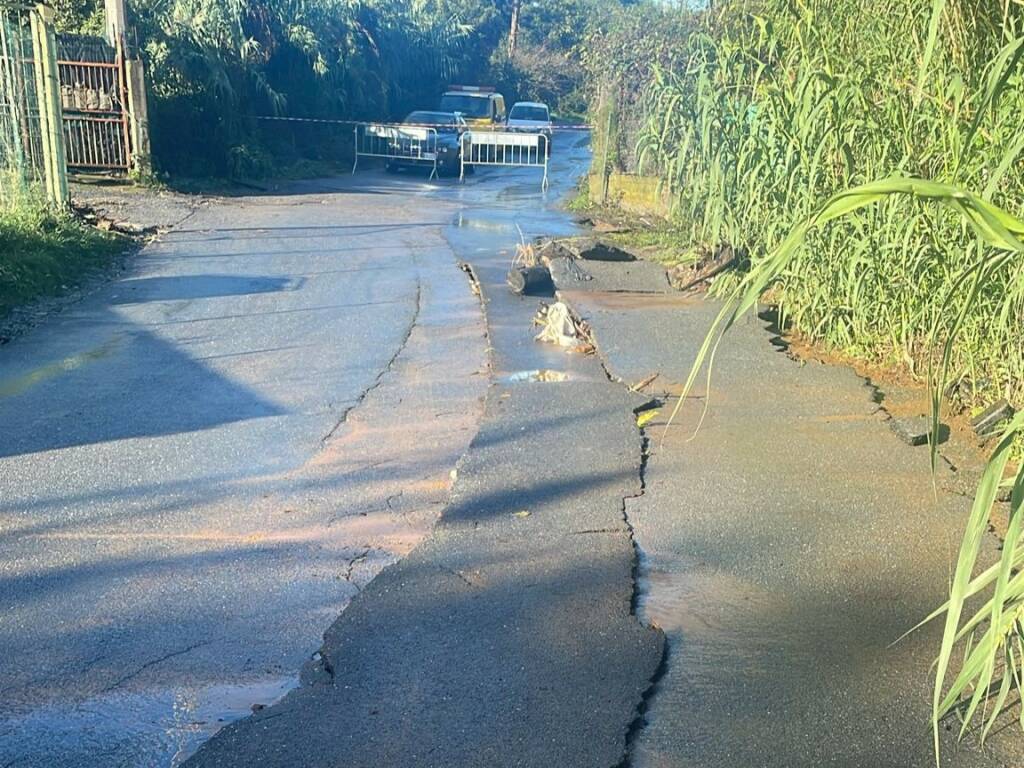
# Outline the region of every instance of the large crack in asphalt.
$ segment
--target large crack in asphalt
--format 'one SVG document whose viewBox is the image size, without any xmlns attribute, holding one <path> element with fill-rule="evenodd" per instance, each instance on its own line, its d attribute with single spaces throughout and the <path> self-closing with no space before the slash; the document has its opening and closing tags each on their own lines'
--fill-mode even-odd
<svg viewBox="0 0 1024 768">
<path fill-rule="evenodd" d="M 643 697 L 664 658 L 664 635 L 641 624 L 635 613 L 639 555 L 625 508 L 627 498 L 643 492 L 641 452 L 633 410 L 639 398 L 606 380 L 557 383 L 491 384 L 480 429 L 456 467 L 456 481 L 443 515 L 428 540 L 370 581 L 324 635 L 318 674 L 303 675 L 306 683 L 279 703 L 225 728 L 191 759 L 188 766 L 329 766 L 343 755 L 349 768 L 399 766 L 615 766 L 627 759 L 631 725 L 642 715 Z M 607 531 L 602 536 L 579 536 L 580 531 Z"/>
<path fill-rule="evenodd" d="M 643 625 L 660 633 L 660 628 L 643 620 L 640 614 L 640 605 L 645 593 L 644 586 L 645 556 L 630 516 L 630 502 L 644 497 L 647 489 L 646 473 L 650 452 L 650 439 L 645 429 L 637 424 L 639 436 L 639 464 L 637 474 L 639 486 L 637 492 L 622 497 L 621 520 L 628 530 L 634 553 L 631 576 L 633 586 L 629 612 Z M 612 768 L 630 768 L 632 764 L 633 746 L 647 724 L 647 713 L 651 700 L 657 695 L 658 685 L 667 671 L 670 649 L 669 644 L 662 633 L 661 655 L 657 666 L 652 673 L 637 705 L 634 715 L 626 731 L 622 757 Z M 613 374 L 610 363 L 595 334 L 590 329 L 589 336 L 599 365 L 610 386 L 625 390 L 628 394 L 635 394 L 635 390 Z M 566 305 L 578 327 L 582 325 L 582 316 L 565 296 L 558 297 Z M 651 406 L 649 402 L 633 408 L 631 412 L 634 419 Z"/>
<path fill-rule="evenodd" d="M 379 372 L 371 384 L 359 393 L 355 399 L 347 406 L 343 410 L 335 423 L 331 428 L 320 440 L 321 446 L 325 446 L 338 431 L 347 421 L 351 413 L 362 404 L 371 393 L 379 387 L 388 373 L 392 371 L 396 362 L 407 346 L 418 321 L 422 310 L 422 284 L 418 277 L 414 301 L 414 310 L 403 335 L 393 354 Z"/>
<path fill-rule="evenodd" d="M 640 488 L 638 492 L 623 498 L 622 512 L 623 520 L 628 529 L 635 553 L 634 567 L 632 572 L 633 590 L 631 613 L 646 626 L 659 630 L 655 625 L 645 622 L 640 614 L 640 605 L 645 594 L 644 584 L 646 567 L 645 556 L 630 516 L 630 502 L 644 497 L 647 489 L 646 473 L 649 457 L 650 439 L 644 428 L 638 427 L 640 434 L 640 465 L 638 473 Z M 614 768 L 631 768 L 634 744 L 647 724 L 647 712 L 651 701 L 657 694 L 659 684 L 666 672 L 669 660 L 670 648 L 668 641 L 663 639 L 661 657 L 657 667 L 652 674 L 637 706 L 635 716 L 626 732 L 625 743 L 622 759 Z M 613 379 L 609 370 L 602 359 L 602 364 L 611 381 Z M 642 409 L 633 409 L 634 416 L 638 416 Z"/>
</svg>

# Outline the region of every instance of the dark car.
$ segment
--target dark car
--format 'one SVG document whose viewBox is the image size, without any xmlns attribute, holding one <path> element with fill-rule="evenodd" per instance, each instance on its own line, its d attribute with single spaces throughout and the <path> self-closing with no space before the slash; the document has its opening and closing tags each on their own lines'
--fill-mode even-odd
<svg viewBox="0 0 1024 768">
<path fill-rule="evenodd" d="M 429 111 L 413 111 L 402 122 L 402 126 L 409 126 L 408 130 L 400 129 L 392 143 L 396 156 L 387 160 L 386 169 L 392 173 L 403 167 L 432 167 L 436 161 L 438 175 L 458 175 L 461 161 L 461 137 L 467 126 L 461 115 L 453 112 Z"/>
</svg>

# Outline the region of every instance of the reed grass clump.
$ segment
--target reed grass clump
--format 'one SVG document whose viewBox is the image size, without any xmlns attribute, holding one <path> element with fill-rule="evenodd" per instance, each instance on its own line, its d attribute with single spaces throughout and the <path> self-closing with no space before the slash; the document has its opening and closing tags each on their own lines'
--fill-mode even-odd
<svg viewBox="0 0 1024 768">
<path fill-rule="evenodd" d="M 814 341 L 857 355 L 904 366 L 928 380 L 935 425 L 950 381 L 968 381 L 979 402 L 1001 395 L 1024 405 L 1024 183 L 1024 134 L 1018 129 L 1024 101 L 1024 7 L 1019 2 L 967 0 L 742 0 L 717 4 L 684 43 L 683 65 L 656 70 L 645 95 L 646 121 L 637 146 L 639 160 L 659 175 L 674 199 L 674 214 L 690 242 L 744 248 L 751 256 L 751 270 L 740 279 L 717 287 L 726 304 L 701 350 L 686 388 L 692 387 L 704 363 L 710 367 L 723 332 L 768 294 L 778 304 L 785 322 Z M 947 602 L 927 619 L 945 622 L 936 664 L 932 714 L 937 758 L 940 721 L 956 712 L 962 719 L 961 737 L 973 723 L 986 738 L 1013 691 L 1024 694 L 1024 466 L 1011 464 L 1024 443 L 1024 416 L 1016 417 L 992 451 L 965 527 Z M 977 558 L 1000 487 L 1011 489 L 1009 525 L 999 563 L 981 570 Z"/>
<path fill-rule="evenodd" d="M 1017 120 L 1024 107 L 1024 83 L 1020 76 L 1024 11 L 1017 3 L 1000 8 L 973 0 L 939 3 L 935 14 L 932 0 L 812 0 L 804 2 L 726 2 L 685 40 L 685 64 L 656 72 L 645 93 L 646 120 L 637 148 L 643 166 L 659 174 L 672 195 L 675 215 L 692 243 L 743 247 L 758 261 L 779 246 L 791 228 L 811 215 L 820 202 L 845 189 L 896 174 L 956 184 L 1015 212 L 1024 199 L 1021 159 L 1024 143 Z M 922 375 L 927 367 L 926 330 L 958 277 L 977 257 L 972 233 L 950 209 L 935 204 L 908 208 L 902 200 L 886 199 L 813 233 L 770 288 L 785 318 L 803 334 L 828 346 L 881 362 L 901 364 Z M 964 321 L 949 364 L 955 377 L 969 379 L 979 400 L 1003 395 L 1024 403 L 1024 350 L 1019 331 L 1024 315 L 1019 270 L 1007 269 L 989 277 Z M 943 312 L 955 316 L 964 304 L 955 294 Z"/>
</svg>

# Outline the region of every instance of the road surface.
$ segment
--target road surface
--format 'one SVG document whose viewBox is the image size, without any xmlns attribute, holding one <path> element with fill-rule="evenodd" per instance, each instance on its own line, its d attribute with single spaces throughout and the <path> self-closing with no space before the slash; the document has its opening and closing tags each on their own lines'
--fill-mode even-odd
<svg viewBox="0 0 1024 768">
<path fill-rule="evenodd" d="M 431 527 L 448 493 L 451 470 L 475 433 L 488 381 L 487 339 L 479 302 L 444 233 L 461 209 L 457 184 L 367 173 L 341 183 L 300 186 L 284 195 L 228 199 L 199 209 L 140 255 L 129 273 L 0 351 L 0 658 L 0 764 L 51 766 L 172 765 L 225 722 L 275 700 L 296 684 L 300 668 L 318 650 L 324 629 L 380 568 L 408 552 Z M 496 195 L 512 186 L 499 177 L 491 180 Z"/>
</svg>

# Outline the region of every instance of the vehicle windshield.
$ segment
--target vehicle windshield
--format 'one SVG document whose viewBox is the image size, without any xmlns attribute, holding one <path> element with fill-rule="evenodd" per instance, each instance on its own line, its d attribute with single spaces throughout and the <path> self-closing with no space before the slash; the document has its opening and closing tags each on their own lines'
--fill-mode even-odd
<svg viewBox="0 0 1024 768">
<path fill-rule="evenodd" d="M 490 99 L 487 95 L 459 94 L 452 93 L 443 95 L 440 106 L 443 111 L 458 112 L 469 118 L 484 118 L 490 116 Z"/>
<path fill-rule="evenodd" d="M 414 125 L 449 126 L 454 126 L 458 124 L 456 115 L 452 112 L 426 111 L 414 111 L 405 118 L 404 123 Z"/>
<path fill-rule="evenodd" d="M 517 120 L 547 122 L 549 119 L 548 111 L 545 107 L 533 106 L 515 105 L 509 114 L 509 120 Z"/>
</svg>

